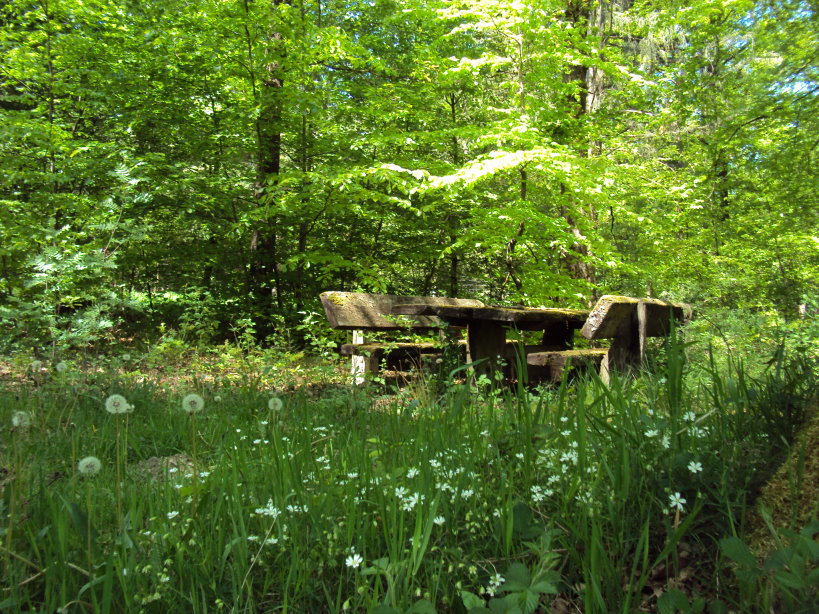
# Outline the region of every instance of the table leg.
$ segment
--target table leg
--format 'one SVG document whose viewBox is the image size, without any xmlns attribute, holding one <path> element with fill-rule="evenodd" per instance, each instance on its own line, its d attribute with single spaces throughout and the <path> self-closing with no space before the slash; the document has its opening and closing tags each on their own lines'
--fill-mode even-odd
<svg viewBox="0 0 819 614">
<path fill-rule="evenodd" d="M 471 322 L 468 327 L 469 362 L 482 361 L 474 367 L 477 378 L 484 374 L 491 378 L 499 368 L 498 362 L 503 357 L 505 346 L 506 332 L 504 326 L 498 323 L 489 321 Z"/>
</svg>

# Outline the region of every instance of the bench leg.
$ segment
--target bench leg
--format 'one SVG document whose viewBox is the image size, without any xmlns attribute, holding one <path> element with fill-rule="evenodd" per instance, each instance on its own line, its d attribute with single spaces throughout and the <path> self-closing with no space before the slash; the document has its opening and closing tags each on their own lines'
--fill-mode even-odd
<svg viewBox="0 0 819 614">
<path fill-rule="evenodd" d="M 506 331 L 502 325 L 494 322 L 486 321 L 480 321 L 469 324 L 468 333 L 468 340 L 469 362 L 483 361 L 474 367 L 476 376 L 486 375 L 491 378 L 498 367 L 498 362 L 503 356 L 505 352 L 505 345 Z"/>
<path fill-rule="evenodd" d="M 360 355 L 353 355 L 351 358 L 351 374 L 355 385 L 360 385 L 365 383 L 367 374 L 377 374 L 379 365 L 379 355 L 366 356 Z M 365 343 L 364 331 L 360 330 L 353 330 L 353 344 L 359 345 Z"/>
</svg>

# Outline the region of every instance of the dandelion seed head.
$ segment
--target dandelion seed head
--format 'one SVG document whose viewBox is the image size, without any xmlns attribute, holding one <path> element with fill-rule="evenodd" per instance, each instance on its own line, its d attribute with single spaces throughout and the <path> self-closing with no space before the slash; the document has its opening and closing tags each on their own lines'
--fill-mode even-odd
<svg viewBox="0 0 819 614">
<path fill-rule="evenodd" d="M 108 397 L 105 402 L 105 410 L 112 414 L 119 414 L 126 413 L 132 410 L 133 408 L 121 394 L 113 394 Z"/>
<path fill-rule="evenodd" d="M 190 393 L 185 396 L 182 401 L 182 407 L 185 412 L 189 414 L 199 413 L 204 407 L 204 401 L 202 397 L 194 393 Z"/>
<path fill-rule="evenodd" d="M 30 426 L 31 422 L 31 413 L 24 411 L 15 411 L 12 415 L 12 426 L 15 428 L 26 428 Z"/>
<path fill-rule="evenodd" d="M 89 477 L 95 476 L 101 470 L 101 462 L 97 457 L 89 456 L 80 460 L 78 464 L 78 470 L 81 475 Z"/>
<path fill-rule="evenodd" d="M 269 410 L 276 412 L 280 411 L 283 406 L 282 400 L 278 397 L 271 397 L 268 402 L 268 406 Z"/>
<path fill-rule="evenodd" d="M 59 361 L 55 366 L 55 370 L 59 373 L 63 373 L 67 371 L 68 370 L 68 366 L 66 362 L 64 361 Z"/>
<path fill-rule="evenodd" d="M 42 366 L 42 362 L 39 360 L 33 360 L 30 364 L 29 366 L 31 371 L 34 372 L 38 372 L 41 370 Z"/>
</svg>

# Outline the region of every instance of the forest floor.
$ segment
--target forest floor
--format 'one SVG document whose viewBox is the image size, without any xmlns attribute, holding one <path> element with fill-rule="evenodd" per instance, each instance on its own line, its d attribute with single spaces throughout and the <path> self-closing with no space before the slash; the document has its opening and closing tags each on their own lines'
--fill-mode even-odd
<svg viewBox="0 0 819 614">
<path fill-rule="evenodd" d="M 529 614 L 592 612 L 791 612 L 818 599 L 812 582 L 819 558 L 810 559 L 809 532 L 803 578 L 791 579 L 792 557 L 777 567 L 800 529 L 813 530 L 819 480 L 819 405 L 814 398 L 793 445 L 782 448 L 783 435 L 766 429 L 781 427 L 780 408 L 750 400 L 773 398 L 769 391 L 790 390 L 797 399 L 805 374 L 783 368 L 774 379 L 745 381 L 731 373 L 711 373 L 707 385 L 684 385 L 671 364 L 665 372 L 603 387 L 594 380 L 579 380 L 561 388 L 531 390 L 475 389 L 464 383 L 419 380 L 400 390 L 381 386 L 349 387 L 346 364 L 285 353 L 255 356 L 187 352 L 83 358 L 33 368 L 20 358 L 0 362 L 0 466 L 3 470 L 6 564 L 14 581 L 3 597 L 11 609 L 56 609 L 73 598 L 95 609 L 148 608 L 156 598 L 188 611 L 207 611 L 232 602 L 236 610 L 261 611 L 285 601 L 293 612 L 507 612 L 514 602 Z M 136 409 L 124 421 L 99 409 L 111 393 L 123 394 Z M 104 468 L 94 481 L 76 474 L 77 461 L 89 452 L 100 458 Z M 194 390 L 205 402 L 201 415 L 179 411 L 179 399 Z M 56 579 L 45 570 L 66 568 L 65 578 Z M 254 551 L 251 546 L 263 537 L 273 545 Z M 738 534 L 744 542 L 725 542 L 725 535 Z M 21 411 L 32 426 L 21 428 Z M 119 584 L 104 580 L 116 571 Z M 788 458 L 777 471 L 770 463 Z M 97 525 L 88 533 L 92 511 Z M 747 546 L 756 558 L 743 558 Z"/>
</svg>

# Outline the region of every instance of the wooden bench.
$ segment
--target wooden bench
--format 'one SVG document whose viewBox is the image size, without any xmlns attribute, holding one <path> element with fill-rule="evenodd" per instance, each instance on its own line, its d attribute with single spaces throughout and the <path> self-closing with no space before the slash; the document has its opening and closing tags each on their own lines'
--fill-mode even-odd
<svg viewBox="0 0 819 614">
<path fill-rule="evenodd" d="M 567 339 L 563 348 L 551 348 L 547 351 L 532 352 L 527 354 L 530 381 L 535 382 L 544 380 L 558 382 L 567 375 L 567 369 L 578 371 L 599 370 L 602 379 L 608 383 L 612 371 L 627 372 L 642 365 L 645 360 L 646 338 L 669 334 L 671 318 L 681 324 L 691 317 L 690 305 L 653 299 L 608 295 L 604 295 L 599 300 L 580 328 L 582 335 L 590 340 L 613 339 L 609 349 L 572 349 Z"/>
<path fill-rule="evenodd" d="M 636 298 L 612 295 L 603 295 L 589 315 L 580 333 L 589 340 L 612 339 L 611 345 L 600 364 L 600 373 L 603 380 L 608 381 L 612 371 L 626 372 L 644 365 L 647 338 L 667 335 L 670 331 L 672 319 L 677 323 L 682 324 L 691 319 L 693 313 L 690 304 L 646 298 Z"/>
<path fill-rule="evenodd" d="M 440 353 L 440 347 L 433 342 L 415 343 L 368 343 L 365 334 L 369 332 L 431 331 L 445 329 L 448 325 L 439 318 L 432 316 L 392 316 L 394 305 L 454 305 L 466 307 L 480 307 L 485 304 L 479 300 L 438 297 L 404 296 L 330 291 L 322 293 L 320 298 L 331 327 L 337 329 L 353 331 L 352 343 L 341 345 L 341 354 L 352 357 L 351 371 L 357 384 L 363 383 L 367 374 L 377 374 L 382 361 L 386 362 L 386 367 L 400 372 L 419 364 L 423 355 L 434 355 Z"/>
</svg>

